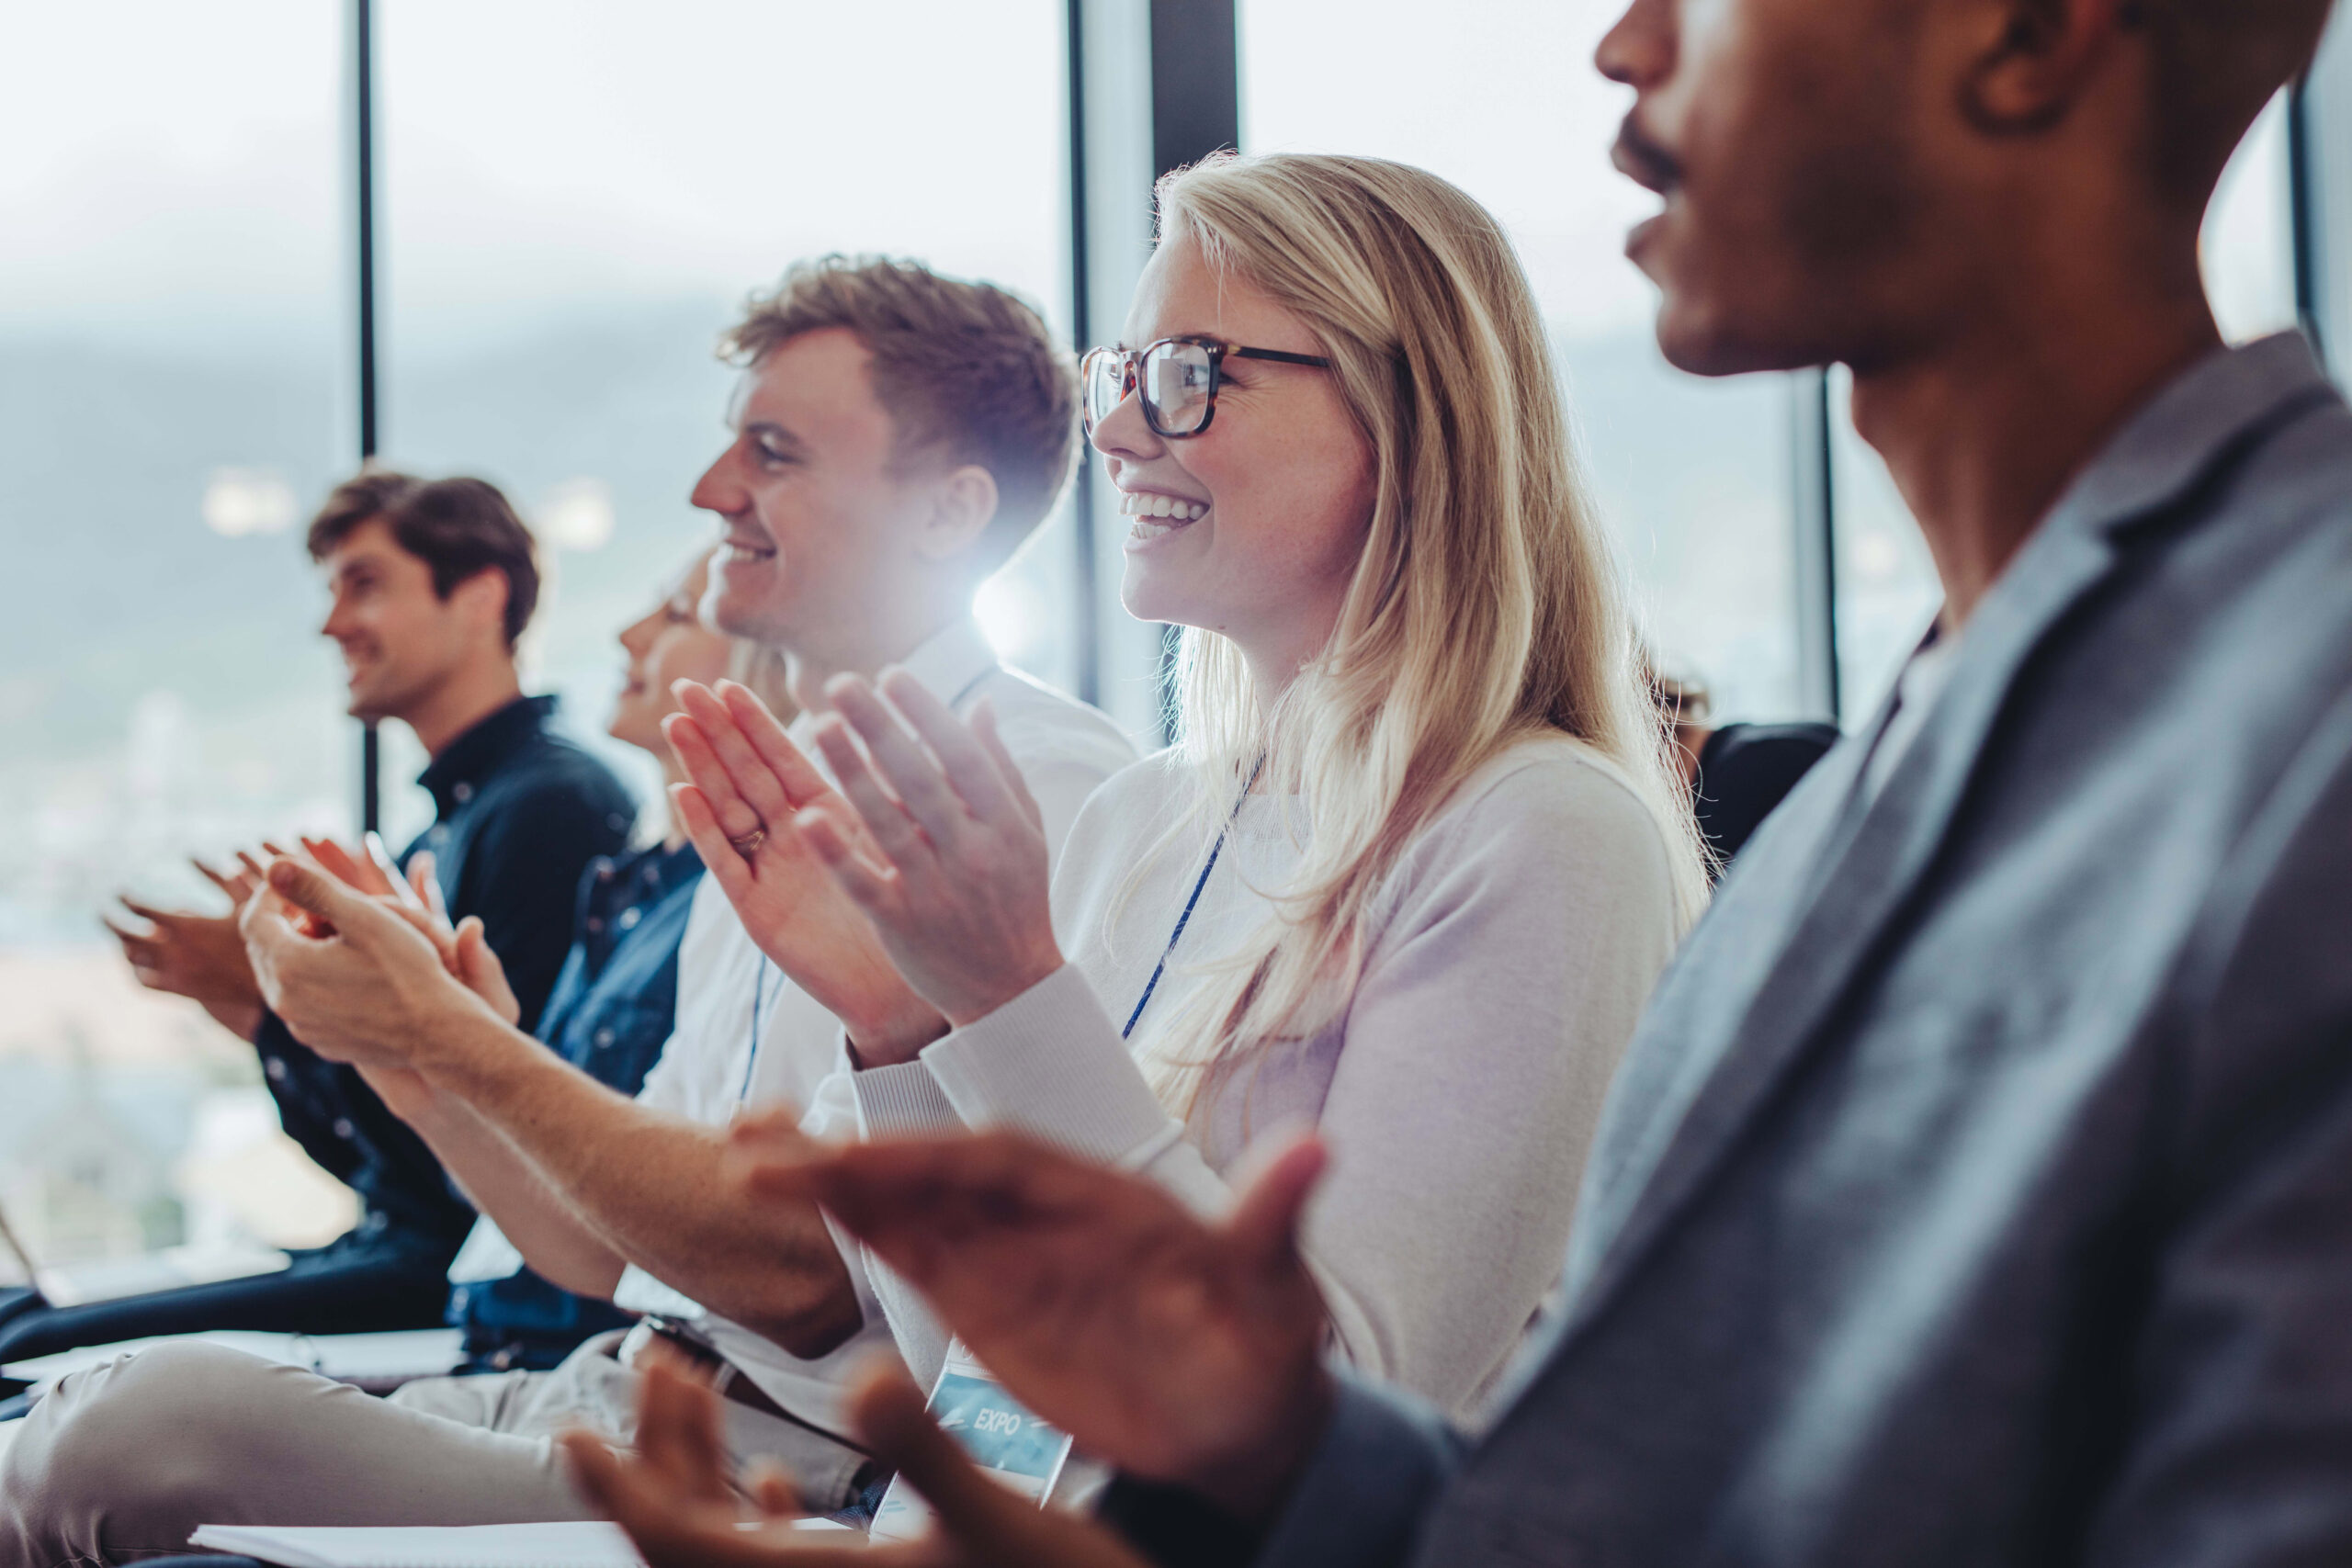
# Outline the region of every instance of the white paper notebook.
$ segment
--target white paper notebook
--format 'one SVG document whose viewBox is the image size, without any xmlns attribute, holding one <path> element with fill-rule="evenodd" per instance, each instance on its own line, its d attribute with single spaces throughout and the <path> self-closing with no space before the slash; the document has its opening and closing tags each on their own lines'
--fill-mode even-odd
<svg viewBox="0 0 2352 1568">
<path fill-rule="evenodd" d="M 189 1540 L 192 1547 L 257 1558 L 288 1568 L 643 1568 L 643 1561 L 621 1529 L 600 1520 L 458 1527 L 341 1528 L 311 1527 L 203 1526 Z M 842 1532 L 847 1528 L 823 1520 L 806 1520 L 796 1529 Z"/>
</svg>

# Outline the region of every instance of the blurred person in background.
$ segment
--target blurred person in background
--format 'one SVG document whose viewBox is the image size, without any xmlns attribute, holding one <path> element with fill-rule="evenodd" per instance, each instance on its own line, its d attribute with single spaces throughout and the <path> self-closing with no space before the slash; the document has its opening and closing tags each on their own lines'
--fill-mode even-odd
<svg viewBox="0 0 2352 1568">
<path fill-rule="evenodd" d="M 476 918 L 501 957 L 525 1027 L 535 1024 L 569 953 L 573 898 L 589 862 L 626 847 L 638 810 L 627 789 L 599 761 L 554 731 L 556 697 L 522 695 L 515 648 L 537 604 L 540 582 L 533 537 L 500 491 L 476 478 L 431 480 L 370 468 L 335 489 L 310 526 L 307 542 L 333 596 L 322 631 L 344 654 L 352 716 L 408 723 L 432 761 L 417 781 L 433 795 L 436 820 L 399 858 L 401 868 L 429 852 L 436 886 L 453 919 Z M 218 920 L 158 910 L 148 930 L 118 932 L 142 982 L 189 996 L 254 1044 L 286 1131 L 322 1168 L 353 1187 L 362 1202 L 357 1226 L 325 1247 L 298 1251 L 283 1271 L 63 1308 L 30 1307 L 0 1328 L 0 1358 L 17 1360 L 73 1347 L 210 1328 L 327 1333 L 426 1326 L 440 1321 L 447 1301 L 447 1270 L 475 1218 L 428 1148 L 350 1068 L 320 1059 L 264 1008 L 245 953 L 220 942 Z"/>
<path fill-rule="evenodd" d="M 535 1032 L 566 1061 L 623 1095 L 636 1094 L 675 1026 L 679 951 L 703 865 L 666 791 L 661 803 L 659 839 L 592 863 L 579 887 L 572 946 Z M 787 714 L 793 709 L 780 655 L 758 642 L 718 634 L 699 615 L 711 573 L 707 554 L 697 556 L 650 612 L 618 634 L 628 664 L 606 732 L 654 756 L 670 785 L 684 782 L 684 770 L 662 733 L 663 719 L 679 711 L 675 683 L 734 679 Z M 534 1272 L 489 1218 L 482 1218 L 450 1269 L 449 1321 L 463 1329 L 467 1371 L 547 1371 L 594 1334 L 630 1325 L 637 1318 L 602 1299 L 564 1290 Z"/>
<path fill-rule="evenodd" d="M 1713 724 L 1712 694 L 1703 682 L 1665 672 L 1653 656 L 1646 655 L 1654 701 L 1690 788 L 1694 814 L 1715 875 L 1720 877 L 1775 809 L 1840 739 L 1837 725 L 1815 722 Z"/>
</svg>

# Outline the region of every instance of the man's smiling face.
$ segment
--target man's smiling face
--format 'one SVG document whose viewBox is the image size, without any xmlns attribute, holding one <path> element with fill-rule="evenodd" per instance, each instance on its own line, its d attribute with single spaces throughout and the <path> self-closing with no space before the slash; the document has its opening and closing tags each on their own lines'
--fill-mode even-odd
<svg viewBox="0 0 2352 1568">
<path fill-rule="evenodd" d="M 705 614 L 720 630 L 812 655 L 859 643 L 876 605 L 896 594 L 926 505 L 920 482 L 910 486 L 897 463 L 895 423 L 874 395 L 866 348 L 846 329 L 823 329 L 786 339 L 745 372 L 731 413 L 734 439 L 697 483 L 690 499 L 722 520 L 722 548 L 714 560 Z"/>
<path fill-rule="evenodd" d="M 435 590 L 432 570 L 424 560 L 401 548 L 383 519 L 375 517 L 354 528 L 321 562 L 332 601 L 321 633 L 337 643 L 345 660 L 350 714 L 368 720 L 403 717 L 478 653 L 479 631 L 456 594 L 446 600 Z"/>
</svg>

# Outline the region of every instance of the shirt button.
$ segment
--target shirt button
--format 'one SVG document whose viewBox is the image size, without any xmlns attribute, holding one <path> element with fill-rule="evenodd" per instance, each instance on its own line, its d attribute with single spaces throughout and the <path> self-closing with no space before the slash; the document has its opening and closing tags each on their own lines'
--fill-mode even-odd
<svg viewBox="0 0 2352 1568">
<path fill-rule="evenodd" d="M 346 1142 L 353 1141 L 356 1136 L 356 1129 L 348 1119 L 339 1118 L 334 1121 L 332 1129 L 336 1137 Z"/>
<path fill-rule="evenodd" d="M 281 1058 L 271 1056 L 265 1061 L 265 1074 L 270 1081 L 281 1083 L 287 1078 L 288 1071 L 285 1062 Z"/>
<path fill-rule="evenodd" d="M 622 931 L 633 930 L 642 919 L 642 910 L 635 906 L 623 909 L 618 917 L 617 923 Z"/>
<path fill-rule="evenodd" d="M 597 1030 L 593 1036 L 593 1043 L 598 1049 L 608 1048 L 615 1044 L 616 1034 L 614 1030 L 608 1027 Z"/>
<path fill-rule="evenodd" d="M 595 863 L 597 880 L 601 883 L 608 883 L 614 878 L 615 867 L 609 859 L 600 857 Z"/>
<path fill-rule="evenodd" d="M 593 933 L 599 933 L 604 930 L 605 922 L 602 918 L 591 916 L 585 922 L 587 930 Z"/>
<path fill-rule="evenodd" d="M 629 820 L 625 815 L 618 813 L 608 814 L 606 820 L 609 829 L 616 832 L 628 830 Z"/>
<path fill-rule="evenodd" d="M 470 802 L 475 794 L 474 787 L 469 783 L 460 781 L 452 787 L 452 797 L 461 805 Z"/>
<path fill-rule="evenodd" d="M 427 836 L 428 841 L 437 844 L 447 840 L 449 830 L 446 823 L 436 823 L 428 831 Z"/>
</svg>

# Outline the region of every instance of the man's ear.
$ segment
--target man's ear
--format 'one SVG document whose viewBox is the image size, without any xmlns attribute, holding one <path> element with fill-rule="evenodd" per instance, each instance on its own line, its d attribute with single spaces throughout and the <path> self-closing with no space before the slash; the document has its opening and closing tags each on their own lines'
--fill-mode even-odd
<svg viewBox="0 0 2352 1568">
<path fill-rule="evenodd" d="M 933 485 L 932 510 L 917 543 L 918 553 L 927 561 L 947 561 L 967 551 L 996 516 L 1000 499 L 996 479 L 989 469 L 977 464 L 967 464 L 951 470 Z"/>
<path fill-rule="evenodd" d="M 2127 40 L 2129 16 L 2139 0 L 1983 0 L 1972 8 L 1983 37 L 1961 86 L 1962 110 L 1972 124 L 1992 134 L 2026 134 L 2044 130 L 2064 118 Z"/>
<path fill-rule="evenodd" d="M 482 569 L 452 587 L 447 602 L 472 622 L 487 629 L 503 645 L 505 641 L 504 619 L 511 586 L 505 572 L 494 567 Z"/>
</svg>

